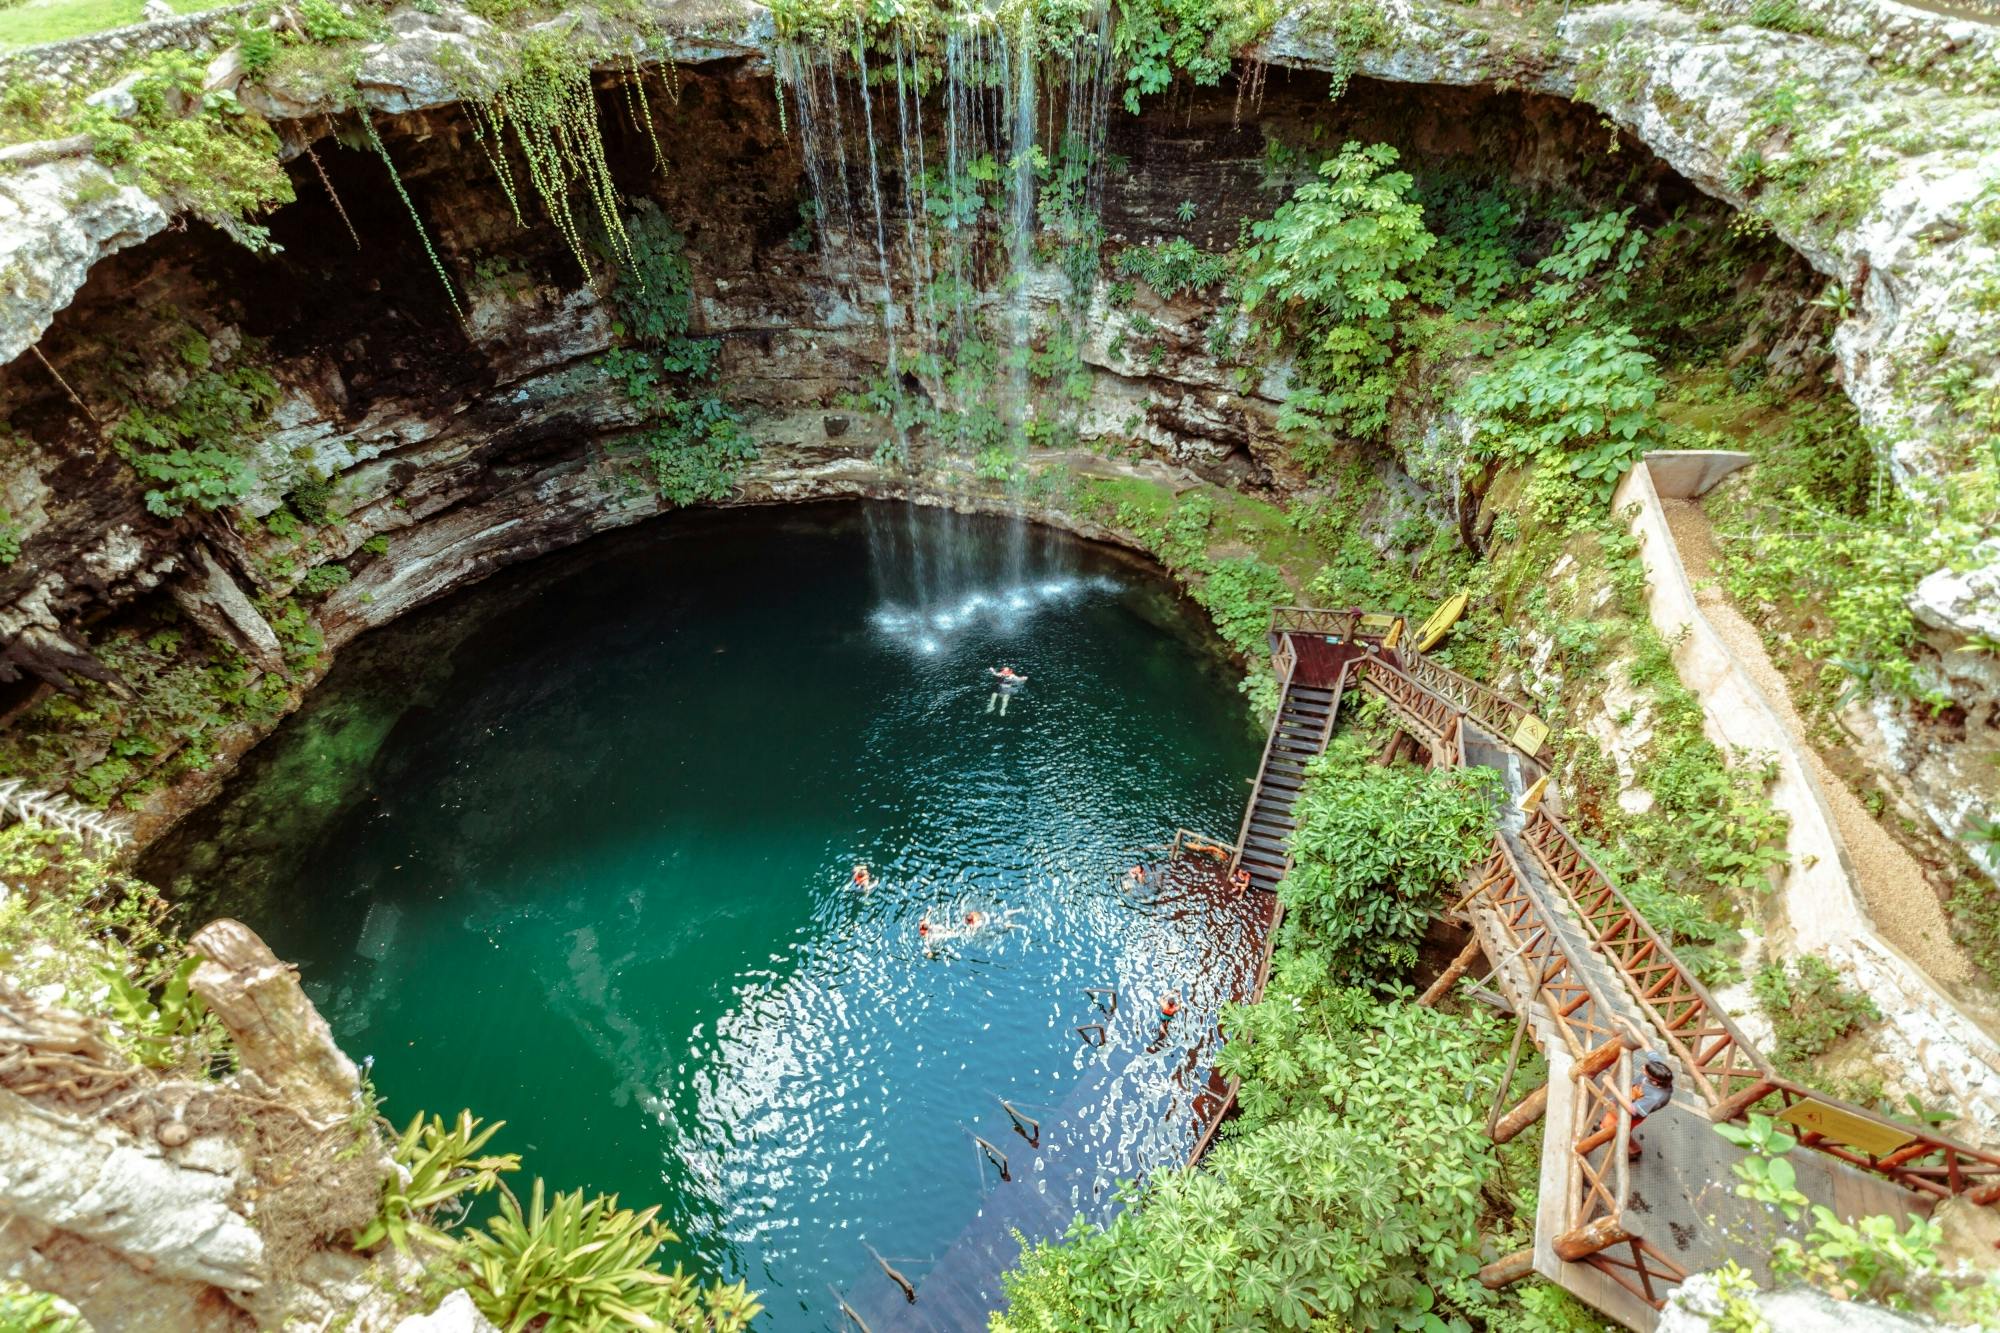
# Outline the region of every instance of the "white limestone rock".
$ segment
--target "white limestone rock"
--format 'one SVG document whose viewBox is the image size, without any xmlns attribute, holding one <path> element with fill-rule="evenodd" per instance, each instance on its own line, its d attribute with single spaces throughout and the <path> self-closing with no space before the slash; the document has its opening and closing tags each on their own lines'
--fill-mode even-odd
<svg viewBox="0 0 2000 1333">
<path fill-rule="evenodd" d="M 1922 579 L 1908 601 L 1911 612 L 1924 624 L 1965 634 L 1977 633 L 1990 640 L 2000 641 L 2000 537 L 1987 538 L 1977 549 L 1981 563 L 1968 571 L 1940 570 Z"/>
<path fill-rule="evenodd" d="M 1795 1288 L 1776 1292 L 1757 1291 L 1746 1296 L 1771 1329 L 1788 1333 L 1916 1333 L 1936 1327 L 1929 1321 L 1870 1305 L 1836 1301 L 1812 1289 Z M 1720 1322 L 1727 1308 L 1714 1273 L 1699 1273 L 1674 1291 L 1656 1327 L 1658 1333 L 1711 1333 L 1715 1329 L 1737 1326 Z"/>
<path fill-rule="evenodd" d="M 430 1314 L 409 1316 L 395 1326 L 393 1333 L 498 1333 L 497 1328 L 478 1311 L 467 1291 L 460 1289 L 450 1292 Z"/>
<path fill-rule="evenodd" d="M 135 186 L 120 186 L 105 167 L 80 155 L 41 162 L 0 177 L 0 362 L 10 361 L 34 343 L 81 286 L 97 261 L 161 232 L 171 220 L 165 207 Z"/>
<path fill-rule="evenodd" d="M 78 1234 L 138 1263 L 157 1277 L 202 1282 L 234 1292 L 253 1292 L 263 1285 L 263 1243 L 249 1221 L 229 1205 L 241 1182 L 232 1174 L 180 1166 L 166 1159 L 158 1147 L 104 1125 L 73 1120 L 0 1089 L 0 1194 L 7 1212 L 52 1229 Z"/>
</svg>

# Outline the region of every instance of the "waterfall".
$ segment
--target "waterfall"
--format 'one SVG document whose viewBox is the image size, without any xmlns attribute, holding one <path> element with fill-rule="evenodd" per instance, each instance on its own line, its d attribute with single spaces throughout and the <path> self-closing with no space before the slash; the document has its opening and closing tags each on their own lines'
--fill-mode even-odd
<svg viewBox="0 0 2000 1333">
<path fill-rule="evenodd" d="M 828 274 L 855 305 L 880 311 L 886 372 L 869 394 L 872 407 L 890 412 L 899 451 L 908 459 L 908 423 L 923 425 L 948 449 L 956 442 L 986 480 L 1020 479 L 1030 444 L 1062 426 L 1068 407 L 1036 401 L 1037 293 L 1048 289 L 1036 247 L 1054 242 L 1074 308 L 1049 334 L 1057 351 L 1076 343 L 1096 283 L 1105 140 L 1114 85 L 1109 8 L 1096 3 L 1068 33 L 1038 29 L 1032 10 L 1006 19 L 967 7 L 946 12 L 933 46 L 916 46 L 902 26 L 856 15 L 851 48 L 800 39 L 780 42 L 775 64 L 794 116 Z M 936 408 L 904 400 L 911 371 Z M 883 167 L 900 171 L 900 188 L 883 189 Z M 857 195 L 852 169 L 869 173 L 865 200 Z M 1062 374 L 1061 355 L 1042 373 Z"/>
</svg>

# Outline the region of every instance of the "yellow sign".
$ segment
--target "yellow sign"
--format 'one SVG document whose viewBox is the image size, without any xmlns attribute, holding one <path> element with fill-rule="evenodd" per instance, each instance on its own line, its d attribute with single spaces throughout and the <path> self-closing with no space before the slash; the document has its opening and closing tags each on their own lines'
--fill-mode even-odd
<svg viewBox="0 0 2000 1333">
<path fill-rule="evenodd" d="M 1811 1098 L 1806 1098 L 1792 1105 L 1776 1117 L 1803 1132 L 1819 1135 L 1877 1158 L 1884 1157 L 1914 1140 L 1914 1135 L 1893 1125 L 1884 1123 Z"/>
<path fill-rule="evenodd" d="M 1511 745 L 1522 753 L 1530 757 L 1537 755 L 1549 733 L 1548 726 L 1532 714 L 1524 714 L 1511 737 Z"/>
<path fill-rule="evenodd" d="M 1520 809 L 1524 812 L 1531 812 L 1540 806 L 1550 780 L 1550 775 L 1544 773 L 1521 797 L 1518 803 Z"/>
<path fill-rule="evenodd" d="M 1397 646 L 1405 626 L 1405 621 L 1399 617 L 1383 639 L 1383 649 L 1392 650 Z"/>
<path fill-rule="evenodd" d="M 1366 635 L 1381 635 L 1387 633 L 1393 626 L 1398 618 L 1384 613 L 1366 613 L 1359 620 L 1358 633 Z"/>
<path fill-rule="evenodd" d="M 1427 651 L 1442 639 L 1463 614 L 1469 602 L 1468 594 L 1460 592 L 1438 606 L 1418 631 L 1414 645 L 1419 652 Z"/>
</svg>

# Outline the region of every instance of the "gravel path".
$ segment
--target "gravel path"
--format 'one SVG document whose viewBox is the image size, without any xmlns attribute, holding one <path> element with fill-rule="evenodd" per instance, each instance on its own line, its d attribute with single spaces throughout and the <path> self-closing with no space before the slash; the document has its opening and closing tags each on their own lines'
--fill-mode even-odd
<svg viewBox="0 0 2000 1333">
<path fill-rule="evenodd" d="M 1917 861 L 1868 812 L 1844 781 L 1832 772 L 1807 740 L 1808 729 L 1796 711 L 1787 682 L 1769 659 L 1758 631 L 1730 602 L 1711 576 L 1719 551 L 1706 513 L 1695 501 L 1662 498 L 1668 524 L 1702 611 L 1774 708 L 1816 778 L 1845 846 L 1863 899 L 1878 933 L 1950 993 L 1961 997 L 1976 992 L 1976 971 L 1953 942 L 1944 908 L 1925 879 Z"/>
</svg>

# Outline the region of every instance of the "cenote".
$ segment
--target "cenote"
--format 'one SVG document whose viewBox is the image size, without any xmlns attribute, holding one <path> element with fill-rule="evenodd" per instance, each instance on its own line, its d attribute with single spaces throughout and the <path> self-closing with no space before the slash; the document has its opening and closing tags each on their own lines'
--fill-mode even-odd
<svg viewBox="0 0 2000 1333">
<path fill-rule="evenodd" d="M 825 1328 L 830 1296 L 884 1256 L 934 1257 L 972 1220 L 995 1180 L 970 1135 L 1005 1130 L 1000 1096 L 1033 1115 L 1052 1111 L 1093 1065 L 1134 1055 L 1157 997 L 1177 989 L 1193 1002 L 1152 1077 L 1205 1079 L 1187 1049 L 1208 1031 L 1227 984 L 1214 950 L 1255 950 L 1237 906 L 1132 887 L 1127 868 L 1177 828 L 1231 829 L 1259 744 L 1224 651 L 1165 581 L 1120 554 L 1019 524 L 881 503 L 679 515 L 504 574 L 363 639 L 211 805 L 154 853 L 148 870 L 206 913 L 239 916 L 294 962 L 345 1050 L 366 1058 L 390 1119 L 475 1107 L 552 1187 L 612 1191 L 631 1204 L 660 1202 L 693 1263 L 763 1289 L 769 1328 Z M 1128 1000 L 1104 1051 L 1074 1031 L 1097 1015 L 1085 987 L 1113 987 Z M 1001 716 L 987 669 L 1004 663 L 1030 678 Z M 878 879 L 867 893 L 850 883 L 857 862 Z M 1162 1128 L 1184 1151 L 1188 1122 Z M 918 925 L 946 937 L 927 953 Z M 999 924 L 964 933 L 972 912 Z"/>
</svg>

